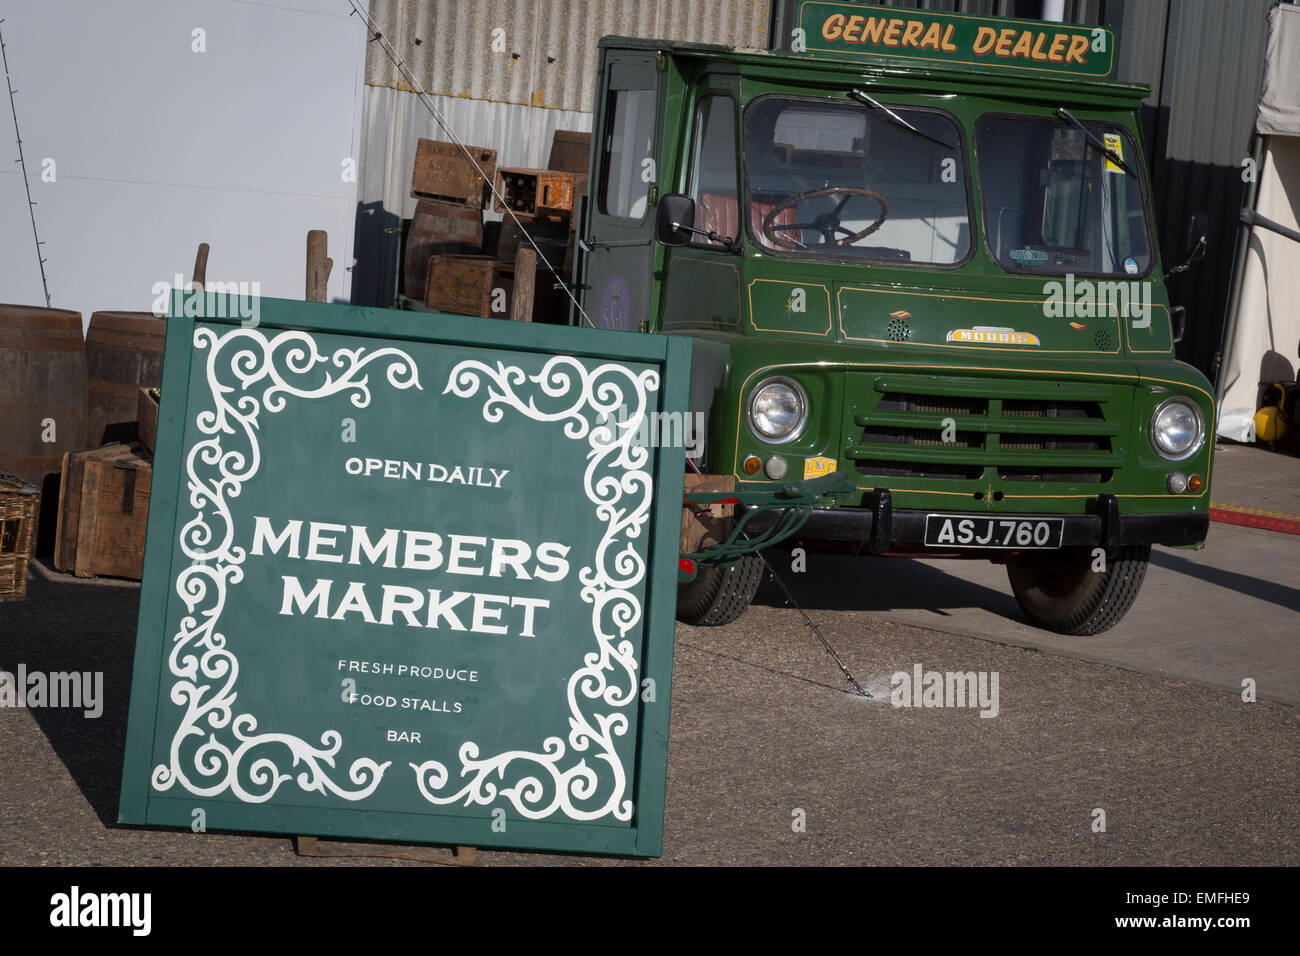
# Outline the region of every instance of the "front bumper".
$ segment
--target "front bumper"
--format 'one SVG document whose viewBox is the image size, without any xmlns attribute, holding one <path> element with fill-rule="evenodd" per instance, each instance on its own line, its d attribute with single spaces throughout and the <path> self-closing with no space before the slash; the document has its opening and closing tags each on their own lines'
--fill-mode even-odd
<svg viewBox="0 0 1300 956">
<path fill-rule="evenodd" d="M 1157 544 L 1171 546 L 1186 546 L 1201 543 L 1208 533 L 1209 515 L 1196 513 L 1141 515 L 1120 515 L 1114 495 L 1102 495 L 1089 502 L 1089 514 L 1064 516 L 1062 546 L 1099 546 L 1111 549 L 1126 545 Z M 924 549 L 925 518 L 932 511 L 894 510 L 889 489 L 875 489 L 871 509 L 847 508 L 814 509 L 798 533 L 798 538 L 863 543 L 874 553 L 885 553 L 896 547 Z M 765 530 L 779 519 L 777 514 L 757 514 L 748 524 L 754 534 Z M 743 505 L 736 505 L 739 514 L 749 509 Z M 999 514 L 999 517 L 1021 517 L 1015 514 Z"/>
</svg>

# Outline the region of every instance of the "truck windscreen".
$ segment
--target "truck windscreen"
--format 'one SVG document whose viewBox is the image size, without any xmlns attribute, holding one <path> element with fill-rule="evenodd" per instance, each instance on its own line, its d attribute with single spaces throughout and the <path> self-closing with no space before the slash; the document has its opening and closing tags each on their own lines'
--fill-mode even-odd
<svg viewBox="0 0 1300 956">
<path fill-rule="evenodd" d="M 933 265 L 955 265 L 965 260 L 970 252 L 969 209 L 962 149 L 942 146 L 962 142 L 958 124 L 945 112 L 884 104 L 889 110 L 794 97 L 768 96 L 756 100 L 745 113 L 750 236 L 765 250 L 795 255 Z"/>
<path fill-rule="evenodd" d="M 1060 120 L 996 115 L 982 117 L 976 125 L 976 144 L 988 251 L 1004 269 L 1017 272 L 1141 277 L 1151 270 L 1152 260 L 1141 181 L 1092 145 L 1084 131 Z M 1088 124 L 1096 139 L 1133 171 L 1138 168 L 1137 152 L 1128 134 L 1115 126 Z"/>
</svg>

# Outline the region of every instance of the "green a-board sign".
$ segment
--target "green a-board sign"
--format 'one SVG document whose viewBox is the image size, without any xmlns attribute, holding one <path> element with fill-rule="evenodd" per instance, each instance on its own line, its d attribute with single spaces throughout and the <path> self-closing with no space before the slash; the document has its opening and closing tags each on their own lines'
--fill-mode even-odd
<svg viewBox="0 0 1300 956">
<path fill-rule="evenodd" d="M 806 51 L 842 55 L 866 55 L 906 61 L 928 60 L 948 65 L 973 66 L 1017 72 L 1029 70 L 1097 77 L 1108 77 L 1113 67 L 1115 35 L 1109 28 L 1044 21 L 966 15 L 821 0 L 805 0 L 800 5 L 799 22 Z"/>
<path fill-rule="evenodd" d="M 684 449 L 648 439 L 668 416 L 685 415 L 690 353 L 685 339 L 268 299 L 254 300 L 255 324 L 221 297 L 192 293 L 175 297 L 169 322 L 120 811 L 120 822 L 409 841 L 644 855 L 661 853 Z"/>
</svg>

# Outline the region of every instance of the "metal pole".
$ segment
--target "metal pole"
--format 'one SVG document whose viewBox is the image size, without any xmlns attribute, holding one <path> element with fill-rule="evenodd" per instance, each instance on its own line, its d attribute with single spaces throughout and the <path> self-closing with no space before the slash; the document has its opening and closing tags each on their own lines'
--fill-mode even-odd
<svg viewBox="0 0 1300 956">
<path fill-rule="evenodd" d="M 2 33 L 0 31 L 0 59 L 3 63 L 11 104 L 19 155 L 17 162 L 20 164 L 26 192 L 41 276 L 46 305 L 50 308 L 51 300 L 44 265 L 46 260 L 42 257 L 40 248 L 43 244 L 38 235 L 34 211 L 35 202 L 31 198 L 30 185 L 28 179 L 14 100 L 15 93 L 9 73 Z M 0 18 L 0 25 L 5 21 Z"/>
<path fill-rule="evenodd" d="M 1063 22 L 1064 16 L 1065 0 L 1043 0 L 1042 4 L 1041 19 L 1045 21 Z"/>
</svg>

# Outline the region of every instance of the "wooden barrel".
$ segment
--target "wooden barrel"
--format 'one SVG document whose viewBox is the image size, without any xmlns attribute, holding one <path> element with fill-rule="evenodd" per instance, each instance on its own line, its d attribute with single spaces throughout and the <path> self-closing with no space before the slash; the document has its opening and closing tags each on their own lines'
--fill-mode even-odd
<svg viewBox="0 0 1300 956">
<path fill-rule="evenodd" d="M 0 470 L 15 473 L 40 486 L 45 475 L 60 472 L 63 453 L 84 450 L 87 436 L 87 370 L 80 312 L 34 306 L 0 304 Z"/>
<path fill-rule="evenodd" d="M 142 387 L 160 386 L 166 321 L 146 312 L 98 311 L 93 314 L 87 331 L 85 347 L 88 382 L 88 437 L 91 448 L 115 440 L 133 440 L 138 412 L 138 391 Z"/>
</svg>

